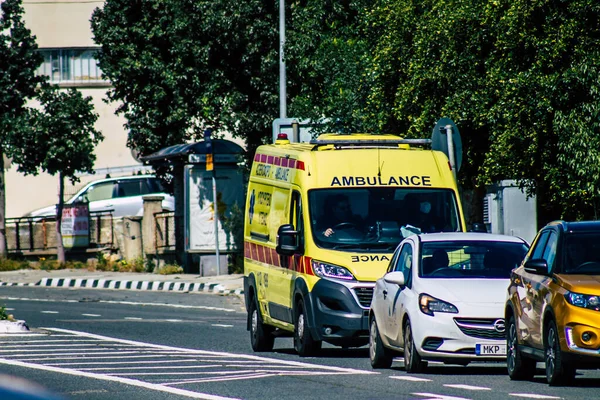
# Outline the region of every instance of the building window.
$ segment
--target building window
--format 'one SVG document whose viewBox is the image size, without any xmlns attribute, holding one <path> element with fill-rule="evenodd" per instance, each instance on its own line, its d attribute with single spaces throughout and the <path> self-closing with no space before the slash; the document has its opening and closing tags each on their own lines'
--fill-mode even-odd
<svg viewBox="0 0 600 400">
<path fill-rule="evenodd" d="M 96 54 L 100 49 L 88 48 L 69 48 L 67 49 L 40 49 L 39 52 L 44 56 L 44 61 L 37 71 L 37 75 L 47 75 L 51 83 L 58 84 L 85 84 L 99 82 L 103 82 L 101 75 L 101 71 L 98 65 Z"/>
</svg>

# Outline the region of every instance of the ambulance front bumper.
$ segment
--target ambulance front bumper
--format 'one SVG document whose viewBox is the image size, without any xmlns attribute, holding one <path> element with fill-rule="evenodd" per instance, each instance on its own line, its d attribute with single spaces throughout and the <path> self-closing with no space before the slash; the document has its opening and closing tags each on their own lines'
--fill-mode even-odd
<svg viewBox="0 0 600 400">
<path fill-rule="evenodd" d="M 322 278 L 315 285 L 310 293 L 311 301 L 315 320 L 313 335 L 320 340 L 336 345 L 347 347 L 357 347 L 367 344 L 369 339 L 369 331 L 368 312 L 373 294 L 374 282 L 346 282 L 340 283 Z"/>
</svg>

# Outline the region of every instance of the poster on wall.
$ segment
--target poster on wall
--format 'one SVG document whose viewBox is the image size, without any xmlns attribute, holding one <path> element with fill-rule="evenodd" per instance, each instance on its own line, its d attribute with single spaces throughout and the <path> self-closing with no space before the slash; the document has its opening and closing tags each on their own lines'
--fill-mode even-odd
<svg viewBox="0 0 600 400">
<path fill-rule="evenodd" d="M 186 249 L 191 252 L 212 252 L 216 251 L 214 212 L 213 186 L 212 171 L 206 171 L 203 166 L 193 165 L 195 166 L 186 166 L 185 180 L 186 188 L 186 232 L 187 236 Z M 244 186 L 241 173 L 238 168 L 217 168 L 216 173 L 218 216 L 218 242 L 220 251 L 235 251 L 235 246 L 231 224 L 233 218 L 243 218 Z"/>
<path fill-rule="evenodd" d="M 76 204 L 64 205 L 62 212 L 61 232 L 62 232 L 63 245 L 65 248 L 84 247 L 89 247 L 89 203 L 78 203 Z"/>
</svg>

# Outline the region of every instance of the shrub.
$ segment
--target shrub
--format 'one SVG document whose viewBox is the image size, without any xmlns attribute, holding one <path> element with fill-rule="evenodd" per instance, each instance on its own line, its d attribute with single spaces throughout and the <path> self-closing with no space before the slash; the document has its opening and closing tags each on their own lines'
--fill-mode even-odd
<svg viewBox="0 0 600 400">
<path fill-rule="evenodd" d="M 25 269 L 35 269 L 28 261 L 22 260 L 16 260 L 5 258 L 0 258 L 0 271 L 11 271 Z"/>
<path fill-rule="evenodd" d="M 164 275 L 179 274 L 183 273 L 183 268 L 178 265 L 170 264 L 166 264 L 168 265 L 165 265 L 159 269 L 159 274 Z"/>
<path fill-rule="evenodd" d="M 16 321 L 12 314 L 8 314 L 6 311 L 6 310 L 5 306 L 0 306 L 0 320 Z"/>
</svg>

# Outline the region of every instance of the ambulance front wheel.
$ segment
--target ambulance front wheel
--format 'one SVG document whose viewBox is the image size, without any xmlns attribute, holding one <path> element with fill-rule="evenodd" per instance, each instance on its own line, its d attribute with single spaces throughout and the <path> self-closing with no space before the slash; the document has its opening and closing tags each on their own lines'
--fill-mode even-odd
<svg viewBox="0 0 600 400">
<path fill-rule="evenodd" d="M 254 298 L 250 304 L 250 316 L 251 320 L 250 327 L 251 343 L 252 347 L 255 352 L 264 352 L 273 350 L 274 342 L 274 337 L 272 334 L 272 330 L 267 326 L 263 324 L 256 298 Z"/>
<path fill-rule="evenodd" d="M 322 347 L 322 341 L 314 340 L 311 335 L 306 316 L 306 311 L 303 300 L 299 300 L 297 307 L 296 320 L 295 318 L 294 341 L 294 347 L 297 353 L 302 357 L 311 356 Z"/>
</svg>

